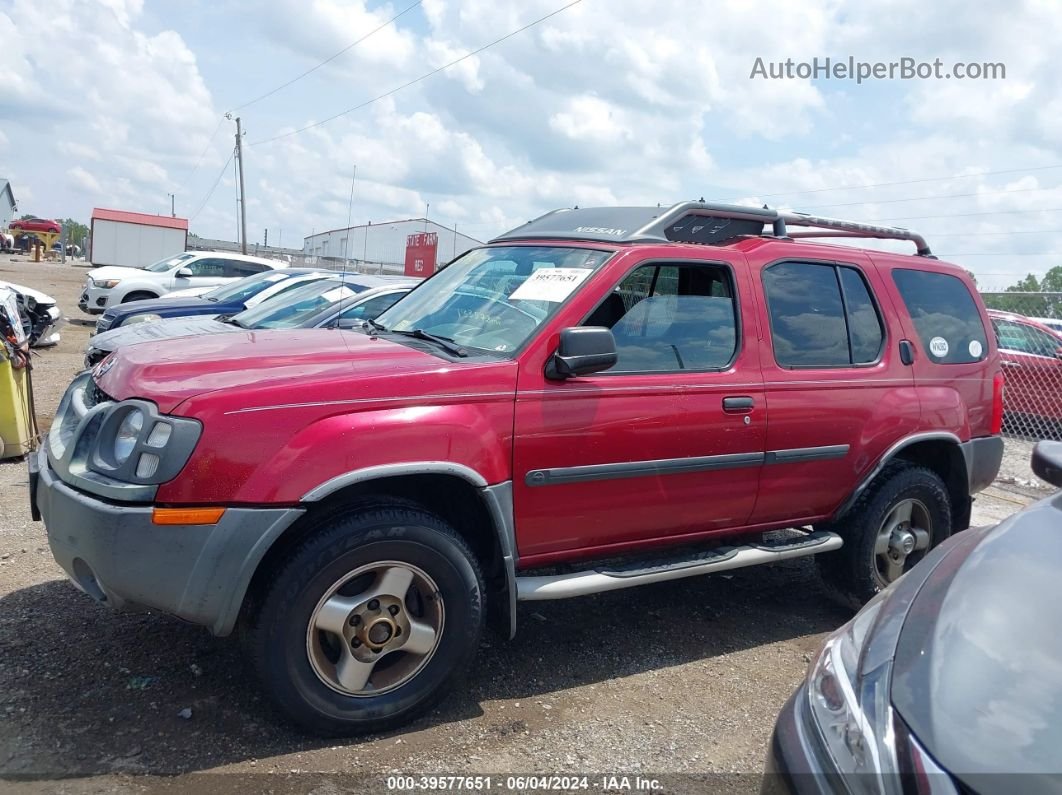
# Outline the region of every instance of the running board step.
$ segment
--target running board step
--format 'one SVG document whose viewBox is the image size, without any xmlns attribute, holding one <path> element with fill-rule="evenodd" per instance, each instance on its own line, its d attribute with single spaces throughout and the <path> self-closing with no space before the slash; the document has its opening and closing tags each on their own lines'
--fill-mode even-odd
<svg viewBox="0 0 1062 795">
<path fill-rule="evenodd" d="M 554 576 L 525 576 L 516 578 L 518 601 L 531 601 L 562 599 L 728 570 L 780 561 L 835 550 L 843 545 L 842 537 L 833 532 L 817 531 L 795 539 L 733 547 L 721 547 L 697 553 L 693 556 L 647 564 L 643 561 L 628 567 L 611 567 Z"/>
</svg>

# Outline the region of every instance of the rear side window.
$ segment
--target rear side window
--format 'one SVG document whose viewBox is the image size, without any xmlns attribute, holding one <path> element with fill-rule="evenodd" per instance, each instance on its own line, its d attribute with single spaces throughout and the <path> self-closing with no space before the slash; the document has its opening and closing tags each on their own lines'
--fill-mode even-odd
<svg viewBox="0 0 1062 795">
<path fill-rule="evenodd" d="M 783 367 L 844 367 L 874 363 L 878 359 L 884 338 L 880 317 L 862 274 L 854 268 L 817 263 L 785 262 L 766 268 L 762 278 L 769 311 L 776 362 Z"/>
<path fill-rule="evenodd" d="M 930 361 L 940 364 L 960 364 L 981 361 L 988 355 L 986 332 L 977 305 L 963 281 L 949 274 L 903 269 L 895 269 L 893 279 L 913 321 L 922 346 Z"/>
</svg>

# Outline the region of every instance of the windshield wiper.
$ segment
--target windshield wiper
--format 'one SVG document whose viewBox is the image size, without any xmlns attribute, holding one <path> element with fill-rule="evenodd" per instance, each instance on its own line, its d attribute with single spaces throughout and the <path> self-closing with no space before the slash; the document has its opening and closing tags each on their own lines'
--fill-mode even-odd
<svg viewBox="0 0 1062 795">
<path fill-rule="evenodd" d="M 375 320 L 376 319 L 368 318 L 364 322 L 370 325 L 376 330 L 381 331 L 387 331 L 386 327 Z"/>
<path fill-rule="evenodd" d="M 233 325 L 239 328 L 248 328 L 241 323 L 242 322 L 236 320 L 234 315 L 219 316 L 217 319 L 220 322 Z"/>
<path fill-rule="evenodd" d="M 389 333 L 393 333 L 433 342 L 453 354 L 460 357 L 467 357 L 468 353 L 466 349 L 454 343 L 452 339 L 432 334 L 419 328 L 407 331 L 403 330 L 402 331 L 391 329 Z"/>
</svg>

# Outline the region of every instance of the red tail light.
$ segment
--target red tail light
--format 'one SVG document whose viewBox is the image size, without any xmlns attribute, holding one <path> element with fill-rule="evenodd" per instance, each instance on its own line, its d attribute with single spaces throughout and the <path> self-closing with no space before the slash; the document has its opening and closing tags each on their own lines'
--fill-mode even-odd
<svg viewBox="0 0 1062 795">
<path fill-rule="evenodd" d="M 991 419 L 990 434 L 995 435 L 1000 434 L 1002 430 L 1004 410 L 1003 406 L 1004 376 L 1002 372 L 997 372 L 994 377 L 993 382 L 993 402 Z"/>
</svg>

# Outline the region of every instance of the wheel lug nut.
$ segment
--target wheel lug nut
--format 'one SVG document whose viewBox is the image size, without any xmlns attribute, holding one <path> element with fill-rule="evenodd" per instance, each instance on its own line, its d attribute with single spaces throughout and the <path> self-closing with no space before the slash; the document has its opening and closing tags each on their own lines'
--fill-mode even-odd
<svg viewBox="0 0 1062 795">
<path fill-rule="evenodd" d="M 379 600 L 375 599 L 369 600 L 368 607 L 369 609 L 374 611 L 379 610 L 380 605 Z"/>
<path fill-rule="evenodd" d="M 349 623 L 351 626 L 355 626 L 359 625 L 361 621 L 360 616 L 354 615 L 349 618 Z"/>
<path fill-rule="evenodd" d="M 401 627 L 396 627 L 394 633 L 395 637 L 399 636 L 403 633 Z"/>
<path fill-rule="evenodd" d="M 357 638 L 353 638 L 351 641 L 351 646 L 355 648 L 361 646 L 361 641 Z"/>
<path fill-rule="evenodd" d="M 397 615 L 399 612 L 399 607 L 396 605 L 392 605 L 388 608 L 388 612 L 393 616 Z"/>
</svg>

